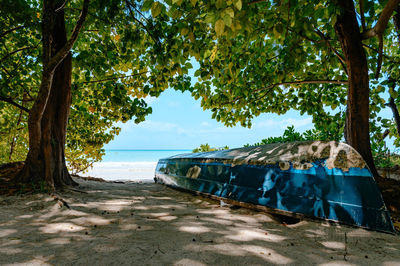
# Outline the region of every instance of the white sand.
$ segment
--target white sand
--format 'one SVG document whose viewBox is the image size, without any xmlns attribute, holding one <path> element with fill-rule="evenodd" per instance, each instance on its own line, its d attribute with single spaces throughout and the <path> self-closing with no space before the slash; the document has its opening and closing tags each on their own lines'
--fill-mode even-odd
<svg viewBox="0 0 400 266">
<path fill-rule="evenodd" d="M 89 176 L 93 177 L 102 178 L 109 181 L 134 181 L 153 182 L 154 175 L 157 162 L 98 162 L 93 164 L 93 168 L 89 169 L 89 171 L 81 175 L 84 176 Z"/>
<path fill-rule="evenodd" d="M 176 191 L 161 185 L 150 183 L 130 183 L 122 184 L 77 180 L 85 193 L 70 191 L 57 196 L 63 198 L 69 204 L 70 210 L 48 195 L 33 195 L 5 197 L 0 195 L 0 265 L 267 265 L 271 264 L 306 265 L 400 265 L 400 240 L 399 236 L 319 222 L 304 221 L 291 225 L 285 225 L 275 220 L 270 215 L 245 209 L 232 209 L 220 206 L 218 202 Z"/>
</svg>

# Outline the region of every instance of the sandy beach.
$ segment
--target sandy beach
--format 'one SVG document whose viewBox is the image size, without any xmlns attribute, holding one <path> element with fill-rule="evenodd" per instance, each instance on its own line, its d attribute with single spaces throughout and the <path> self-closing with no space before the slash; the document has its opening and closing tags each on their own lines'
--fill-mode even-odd
<svg viewBox="0 0 400 266">
<path fill-rule="evenodd" d="M 151 182 L 153 179 L 157 161 L 141 162 L 98 162 L 94 163 L 92 168 L 89 168 L 87 172 L 79 175 L 88 177 L 88 176 L 92 177 L 101 178 L 108 181 L 140 181 Z"/>
<path fill-rule="evenodd" d="M 165 186 L 148 182 L 131 182 L 123 183 L 101 182 L 76 179 L 80 184 L 79 191 L 71 191 L 56 195 L 40 194 L 20 196 L 0 196 L 0 265 L 266 265 L 270 264 L 285 265 L 400 265 L 400 236 L 376 232 L 318 221 L 302 221 L 292 224 L 287 224 L 268 214 L 230 206 L 198 196 L 174 190 Z"/>
</svg>

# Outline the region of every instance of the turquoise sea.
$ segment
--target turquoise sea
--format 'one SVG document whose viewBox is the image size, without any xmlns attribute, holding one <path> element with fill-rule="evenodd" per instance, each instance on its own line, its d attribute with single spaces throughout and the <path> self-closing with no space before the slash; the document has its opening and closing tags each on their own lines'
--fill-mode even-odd
<svg viewBox="0 0 400 266">
<path fill-rule="evenodd" d="M 125 149 L 127 150 L 121 149 L 120 150 L 114 149 L 108 149 L 103 157 L 102 162 L 157 162 L 159 159 L 169 157 L 174 155 L 186 153 L 190 153 L 192 151 L 189 149 L 182 149 L 160 150 L 156 150 L 148 149 L 150 150 L 140 149 Z"/>
</svg>

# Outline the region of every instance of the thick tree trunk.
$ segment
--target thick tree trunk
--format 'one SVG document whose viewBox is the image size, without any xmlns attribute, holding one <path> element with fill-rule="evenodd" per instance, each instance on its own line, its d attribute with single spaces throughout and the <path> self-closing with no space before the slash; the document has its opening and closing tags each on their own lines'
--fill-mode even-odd
<svg viewBox="0 0 400 266">
<path fill-rule="evenodd" d="M 391 108 L 396 125 L 397 132 L 400 137 L 400 115 L 396 104 L 394 98 L 390 96 L 389 102 L 387 105 Z M 393 16 L 393 21 L 397 34 L 399 47 L 400 45 L 400 6 L 398 6 L 396 10 L 397 13 Z M 392 86 L 393 90 L 395 89 L 396 85 L 397 82 L 389 77 L 389 82 L 390 80 L 393 84 Z"/>
<path fill-rule="evenodd" d="M 398 43 L 400 46 L 400 5 L 399 5 L 396 10 L 396 14 L 393 16 L 393 20 L 395 28 L 397 33 Z"/>
<path fill-rule="evenodd" d="M 389 103 L 387 105 L 391 108 L 395 122 L 398 135 L 400 136 L 400 115 L 398 110 L 397 105 L 396 105 L 393 97 L 390 97 Z"/>
<path fill-rule="evenodd" d="M 357 150 L 363 157 L 374 176 L 378 176 L 373 159 L 370 145 L 369 124 L 369 83 L 367 59 L 363 48 L 360 30 L 357 21 L 354 4 L 352 0 L 338 0 L 337 3 L 341 9 L 341 14 L 337 17 L 337 21 L 335 25 L 335 29 L 343 51 L 345 56 L 348 69 L 348 85 L 347 106 L 348 110 L 346 120 L 346 133 L 348 144 Z"/>
<path fill-rule="evenodd" d="M 50 91 L 48 97 L 42 116 L 34 112 L 30 113 L 30 120 L 32 116 L 39 118 L 34 125 L 39 126 L 36 123 L 40 123 L 39 128 L 34 128 L 39 132 L 40 136 L 35 138 L 30 137 L 30 148 L 25 162 L 25 166 L 17 177 L 17 181 L 28 183 L 46 182 L 50 187 L 58 189 L 70 185 L 76 185 L 69 174 L 66 166 L 64 150 L 66 138 L 66 132 L 71 102 L 71 83 L 72 59 L 69 53 L 56 68 L 52 77 Z M 51 30 L 51 56 L 53 56 L 67 43 L 67 38 L 65 26 L 64 11 L 60 9 L 55 15 L 54 22 L 54 26 Z"/>
</svg>

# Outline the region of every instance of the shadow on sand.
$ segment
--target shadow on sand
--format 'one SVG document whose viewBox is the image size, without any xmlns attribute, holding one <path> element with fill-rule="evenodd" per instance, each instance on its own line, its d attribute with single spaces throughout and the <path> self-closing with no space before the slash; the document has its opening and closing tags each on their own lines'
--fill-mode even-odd
<svg viewBox="0 0 400 266">
<path fill-rule="evenodd" d="M 78 180 L 84 193 L 73 191 L 58 195 L 67 202 L 70 209 L 48 195 L 37 195 L 0 197 L 0 264 L 61 265 L 231 265 L 254 265 L 277 264 L 309 265 L 322 264 L 349 264 L 391 265 L 400 264 L 400 240 L 398 236 L 320 222 L 303 221 L 292 224 L 285 224 L 265 213 L 244 209 L 230 208 L 212 200 L 182 192 L 176 191 L 161 185 L 149 183 L 132 183 L 120 184 Z"/>
</svg>

